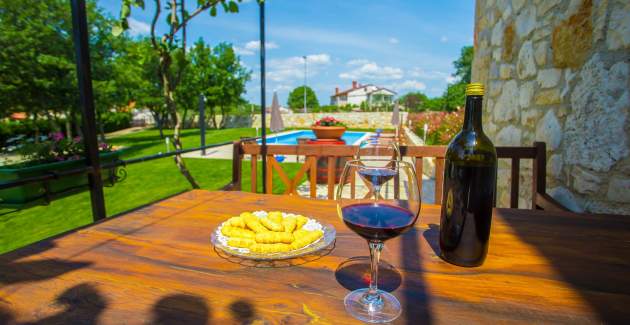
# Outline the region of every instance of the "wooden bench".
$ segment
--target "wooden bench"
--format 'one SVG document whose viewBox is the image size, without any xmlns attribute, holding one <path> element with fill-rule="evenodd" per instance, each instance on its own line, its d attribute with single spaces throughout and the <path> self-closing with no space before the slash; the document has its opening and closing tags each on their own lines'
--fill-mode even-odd
<svg viewBox="0 0 630 325">
<path fill-rule="evenodd" d="M 289 195 L 298 195 L 297 190 L 300 181 L 307 172 L 310 183 L 310 198 L 316 198 L 317 159 L 328 159 L 328 168 L 327 199 L 333 199 L 335 188 L 335 165 L 336 159 L 341 157 L 352 158 L 358 155 L 363 156 L 376 155 L 371 148 L 359 148 L 355 146 L 305 145 L 272 145 L 267 147 L 266 159 L 267 163 L 266 188 L 268 194 L 272 194 L 273 176 L 275 172 L 286 187 L 284 194 Z M 567 210 L 546 193 L 546 148 L 544 142 L 535 142 L 532 147 L 496 147 L 498 159 L 509 159 L 511 163 L 510 208 L 518 208 L 519 184 L 519 177 L 521 160 L 527 159 L 532 161 L 532 208 L 548 210 Z M 401 157 L 412 157 L 416 169 L 420 191 L 422 190 L 423 159 L 428 158 L 435 158 L 435 192 L 434 197 L 437 205 L 442 201 L 443 178 L 446 146 L 400 146 Z M 225 187 L 226 190 L 242 190 L 242 162 L 245 154 L 250 156 L 251 170 L 251 191 L 256 193 L 258 178 L 258 159 L 261 155 L 261 146 L 253 141 L 235 141 L 233 145 L 233 169 L 232 182 Z M 290 178 L 276 159 L 276 155 L 293 156 L 302 156 L 307 157 L 294 177 Z M 383 154 L 382 147 L 378 153 Z"/>
</svg>

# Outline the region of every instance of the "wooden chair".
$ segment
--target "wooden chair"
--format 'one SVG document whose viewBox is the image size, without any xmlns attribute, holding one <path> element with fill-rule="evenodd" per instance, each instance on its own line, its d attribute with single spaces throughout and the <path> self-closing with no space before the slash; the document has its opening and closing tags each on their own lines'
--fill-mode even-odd
<svg viewBox="0 0 630 325">
<path fill-rule="evenodd" d="M 272 193 L 274 172 L 276 173 L 286 188 L 284 195 L 297 195 L 297 188 L 302 177 L 309 171 L 310 193 L 310 198 L 316 198 L 316 160 L 325 156 L 328 160 L 328 168 L 327 199 L 333 199 L 335 187 L 335 162 L 338 157 L 352 158 L 358 155 L 363 156 L 375 155 L 372 149 L 353 146 L 305 145 L 282 146 L 268 146 L 266 155 L 267 165 L 266 186 L 268 195 Z M 545 143 L 536 141 L 532 147 L 497 147 L 497 155 L 499 159 L 511 159 L 510 208 L 518 208 L 519 184 L 519 177 L 521 160 L 532 160 L 532 209 L 567 210 L 546 193 L 546 152 Z M 418 183 L 422 191 L 423 158 L 435 158 L 435 203 L 442 202 L 443 178 L 446 146 L 400 146 L 400 153 L 402 157 L 412 157 L 418 177 Z M 242 162 L 244 155 L 251 155 L 251 191 L 255 193 L 257 188 L 258 168 L 257 161 L 261 153 L 261 147 L 256 142 L 248 141 L 234 141 L 232 182 L 226 186 L 224 190 L 241 190 L 242 174 Z M 290 178 L 275 159 L 275 155 L 293 156 L 297 155 L 307 157 L 295 177 Z"/>
</svg>

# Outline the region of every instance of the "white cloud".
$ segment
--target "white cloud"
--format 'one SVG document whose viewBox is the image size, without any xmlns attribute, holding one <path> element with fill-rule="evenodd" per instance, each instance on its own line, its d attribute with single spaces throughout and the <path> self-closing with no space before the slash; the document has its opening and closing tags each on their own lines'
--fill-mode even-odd
<svg viewBox="0 0 630 325">
<path fill-rule="evenodd" d="M 397 83 L 392 84 L 387 86 L 388 88 L 392 88 L 394 90 L 425 90 L 426 88 L 426 84 L 422 82 L 415 80 L 405 80 L 405 81 Z"/>
<path fill-rule="evenodd" d="M 363 65 L 369 63 L 370 61 L 366 59 L 353 59 L 349 61 L 348 60 L 347 65 L 352 66 Z"/>
<path fill-rule="evenodd" d="M 260 41 L 249 41 L 243 46 L 234 46 L 234 51 L 235 49 L 236 54 L 244 56 L 247 55 L 254 55 L 259 49 L 260 45 Z M 273 49 L 277 49 L 279 46 L 274 42 L 265 42 L 265 48 L 266 50 Z"/>
<path fill-rule="evenodd" d="M 388 66 L 380 66 L 373 62 L 367 62 L 350 71 L 339 74 L 339 77 L 343 79 L 379 79 L 383 80 L 394 79 L 400 79 L 403 77 L 403 73 L 402 69 Z"/>
<path fill-rule="evenodd" d="M 398 44 L 399 42 L 400 41 L 396 38 L 392 37 L 388 39 L 389 43 L 394 44 Z"/>
<path fill-rule="evenodd" d="M 446 78 L 446 82 L 450 84 L 455 82 L 459 80 L 459 79 L 460 78 L 456 77 L 450 75 Z"/>
<path fill-rule="evenodd" d="M 443 80 L 448 83 L 453 81 L 452 76 L 448 73 L 440 71 L 434 70 L 428 71 L 417 67 L 412 69 L 409 73 L 410 76 L 416 78 L 428 80 Z"/>
<path fill-rule="evenodd" d="M 301 56 L 296 56 L 283 59 L 275 59 L 269 60 L 268 64 L 269 70 L 266 75 L 268 79 L 277 82 L 284 82 L 292 80 L 301 79 L 304 77 L 304 58 Z M 330 64 L 331 60 L 330 55 L 323 53 L 321 54 L 317 54 L 307 55 L 307 66 L 308 76 L 314 76 L 318 74 L 324 66 Z"/>
<path fill-rule="evenodd" d="M 258 50 L 260 46 L 260 41 L 256 40 L 257 41 L 251 41 L 246 43 L 245 45 L 245 49 L 252 50 Z M 274 42 L 265 42 L 265 48 L 268 49 L 274 49 L 278 48 L 278 45 Z"/>
<path fill-rule="evenodd" d="M 150 25 L 144 22 L 140 21 L 137 20 L 131 17 L 130 16 L 127 20 L 129 27 L 129 34 L 132 36 L 144 35 L 149 34 L 150 30 Z"/>
<path fill-rule="evenodd" d="M 444 43 L 448 42 L 448 38 L 445 36 L 441 36 L 440 41 L 440 42 Z"/>
</svg>

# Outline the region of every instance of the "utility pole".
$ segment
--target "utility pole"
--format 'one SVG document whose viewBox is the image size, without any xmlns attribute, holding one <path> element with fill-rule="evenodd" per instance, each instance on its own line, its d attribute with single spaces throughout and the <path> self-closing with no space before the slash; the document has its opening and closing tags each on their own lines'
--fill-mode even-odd
<svg viewBox="0 0 630 325">
<path fill-rule="evenodd" d="M 304 88 L 303 86 L 304 92 L 304 96 L 303 100 L 304 100 L 303 112 L 306 113 L 307 113 L 307 101 L 306 96 L 307 76 L 307 56 L 303 56 L 304 62 Z"/>
</svg>

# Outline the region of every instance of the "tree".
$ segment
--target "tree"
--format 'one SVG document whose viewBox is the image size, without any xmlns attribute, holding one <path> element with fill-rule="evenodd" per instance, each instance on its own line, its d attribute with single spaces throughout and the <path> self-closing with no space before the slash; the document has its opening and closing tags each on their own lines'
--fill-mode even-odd
<svg viewBox="0 0 630 325">
<path fill-rule="evenodd" d="M 287 105 L 295 111 L 299 111 L 299 109 L 304 109 L 304 86 L 299 86 L 290 92 L 289 97 L 288 95 Z M 319 103 L 315 93 L 310 87 L 306 86 L 306 102 L 307 108 L 319 108 Z"/>
<path fill-rule="evenodd" d="M 244 101 L 240 98 L 245 91 L 246 82 L 250 79 L 251 72 L 243 67 L 232 46 L 226 43 L 221 43 L 211 49 L 200 38 L 189 52 L 187 59 L 189 63 L 183 75 L 181 83 L 176 92 L 176 98 L 180 107 L 184 109 L 183 116 L 189 111 L 196 111 L 199 95 L 204 94 L 206 101 L 206 107 L 209 111 L 209 120 L 214 128 L 224 128 L 232 109 Z M 215 108 L 219 109 L 223 117 L 219 126 L 216 120 L 217 112 Z"/>
<path fill-rule="evenodd" d="M 428 98 L 426 95 L 420 92 L 410 92 L 401 97 L 400 101 L 409 111 L 413 112 L 417 112 L 425 110 L 424 106 Z"/>
<path fill-rule="evenodd" d="M 442 96 L 443 100 L 443 108 L 448 111 L 452 111 L 457 110 L 457 108 L 465 105 L 465 89 L 467 84 L 463 82 L 458 82 L 460 83 L 449 84 L 446 90 Z"/>
<path fill-rule="evenodd" d="M 114 73 L 118 80 L 118 86 L 125 91 L 126 103 L 135 103 L 135 107 L 150 109 L 160 133 L 160 137 L 164 138 L 163 131 L 165 115 L 165 107 L 161 89 L 161 80 L 158 71 L 159 63 L 159 59 L 152 47 L 150 40 L 146 38 L 137 41 L 129 43 L 123 55 L 118 59 L 114 65 Z"/>
<path fill-rule="evenodd" d="M 72 137 L 71 120 L 76 126 L 78 112 L 76 103 L 78 100 L 75 57 L 70 7 L 67 0 L 51 0 L 47 1 L 31 0 L 16 1 L 8 0 L 0 0 L 0 89 L 0 107 L 4 107 L 1 114 L 6 116 L 12 112 L 24 111 L 35 120 L 42 117 L 47 119 L 52 129 L 58 130 L 61 116 L 66 116 L 67 137 Z M 121 103 L 120 88 L 115 85 L 112 66 L 117 57 L 116 52 L 119 46 L 124 47 L 128 39 L 124 38 L 114 41 L 111 36 L 112 19 L 108 18 L 96 5 L 96 1 L 87 1 L 86 10 L 90 26 L 90 55 L 92 59 L 92 73 L 97 113 Z M 38 130 L 36 130 L 34 139 L 38 139 Z"/>
<path fill-rule="evenodd" d="M 175 91 L 180 82 L 187 63 L 186 56 L 186 25 L 194 18 L 205 11 L 209 10 L 211 16 L 217 16 L 217 6 L 221 5 L 226 13 L 238 13 L 238 4 L 233 0 L 197 0 L 195 9 L 191 12 L 185 9 L 185 0 L 176 1 L 176 0 L 165 1 L 164 8 L 161 0 L 154 0 L 155 6 L 150 31 L 150 38 L 153 49 L 159 56 L 159 72 L 166 111 L 175 122 L 173 138 L 173 143 L 177 151 L 182 150 L 181 134 L 182 124 L 182 117 L 177 108 L 175 97 Z M 114 35 L 119 35 L 129 27 L 127 19 L 130 15 L 132 6 L 144 8 L 144 0 L 124 0 L 122 4 L 119 24 L 113 28 Z M 200 188 L 187 168 L 185 163 L 180 154 L 175 155 L 175 161 L 180 171 L 193 188 Z M 157 24 L 163 9 L 168 13 L 166 21 L 168 26 L 167 31 L 160 37 L 155 36 Z M 178 40 L 177 35 L 182 31 L 182 37 Z"/>
<path fill-rule="evenodd" d="M 465 46 L 461 49 L 460 56 L 457 60 L 453 62 L 454 68 L 455 66 L 456 72 L 452 75 L 455 77 L 459 77 L 461 83 L 467 84 L 471 82 L 471 75 L 472 63 L 474 54 L 474 50 L 473 46 Z"/>
</svg>

